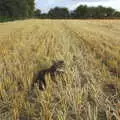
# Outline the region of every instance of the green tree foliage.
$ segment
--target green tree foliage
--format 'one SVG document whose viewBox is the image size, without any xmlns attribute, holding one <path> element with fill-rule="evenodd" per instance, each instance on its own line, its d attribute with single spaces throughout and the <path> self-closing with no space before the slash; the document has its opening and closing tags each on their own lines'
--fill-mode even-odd
<svg viewBox="0 0 120 120">
<path fill-rule="evenodd" d="M 81 5 L 75 9 L 71 14 L 71 17 L 74 18 L 113 18 L 114 17 L 115 9 L 114 9 L 110 7 L 107 8 L 102 6 L 94 7 L 89 7 L 85 5 Z"/>
<path fill-rule="evenodd" d="M 96 13 L 95 17 L 100 18 L 113 17 L 113 14 L 115 10 L 114 9 L 109 7 L 107 8 L 106 8 L 102 6 L 98 6 L 97 8 L 96 6 Z"/>
<path fill-rule="evenodd" d="M 36 9 L 34 12 L 34 17 L 40 18 L 41 16 L 41 10 L 40 9 Z"/>
<path fill-rule="evenodd" d="M 52 9 L 50 9 L 50 11 L 48 13 L 49 18 L 57 18 L 55 19 L 59 18 L 58 19 L 64 18 L 64 19 L 69 17 L 69 12 L 67 8 L 62 8 L 56 7 Z"/>
<path fill-rule="evenodd" d="M 32 17 L 34 13 L 35 4 L 34 1 L 36 0 L 26 0 L 27 2 L 27 4 L 28 8 L 27 6 L 28 10 L 28 16 L 31 17 Z"/>
<path fill-rule="evenodd" d="M 47 13 L 41 13 L 40 18 L 43 19 L 48 19 L 49 18 Z"/>
<path fill-rule="evenodd" d="M 87 17 L 88 9 L 86 5 L 80 5 L 80 6 L 75 9 L 77 10 L 74 10 L 73 14 L 75 18 L 86 18 Z"/>
<path fill-rule="evenodd" d="M 120 18 L 120 12 L 116 11 L 113 13 L 113 16 L 115 16 L 113 17 Z"/>
<path fill-rule="evenodd" d="M 0 0 L 0 18 L 12 18 L 16 19 L 21 18 L 31 17 L 33 15 L 34 7 L 34 0 Z"/>
<path fill-rule="evenodd" d="M 114 9 L 110 7 L 109 7 L 105 9 L 107 17 L 114 17 L 114 15 L 115 9 Z"/>
</svg>

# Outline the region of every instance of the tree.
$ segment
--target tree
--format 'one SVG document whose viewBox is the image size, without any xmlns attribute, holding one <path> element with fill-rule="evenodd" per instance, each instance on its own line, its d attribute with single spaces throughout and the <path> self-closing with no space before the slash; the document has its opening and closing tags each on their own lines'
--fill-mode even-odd
<svg viewBox="0 0 120 120">
<path fill-rule="evenodd" d="M 14 18 L 22 18 L 29 17 L 33 15 L 34 5 L 34 0 L 0 0 L 0 17 L 1 17 L 5 18 L 3 17 Z"/>
<path fill-rule="evenodd" d="M 87 17 L 90 18 L 95 18 L 96 14 L 96 7 L 88 7 L 87 10 L 88 8 L 87 13 Z"/>
<path fill-rule="evenodd" d="M 106 11 L 105 9 L 107 17 L 113 17 L 115 11 L 116 10 L 110 7 L 108 7 L 107 9 L 106 7 Z"/>
<path fill-rule="evenodd" d="M 71 14 L 72 18 L 113 18 L 114 12 L 115 14 L 115 9 L 114 9 L 110 7 L 107 8 L 102 6 L 94 7 L 89 7 L 85 5 L 81 5 L 77 7 Z"/>
<path fill-rule="evenodd" d="M 38 18 L 41 16 L 41 10 L 40 9 L 36 9 L 34 12 L 34 16 Z"/>
<path fill-rule="evenodd" d="M 69 12 L 67 8 L 62 8 L 56 7 L 54 8 L 49 10 L 48 14 L 49 18 L 54 18 L 59 19 L 64 18 L 64 19 L 69 17 Z"/>
<path fill-rule="evenodd" d="M 40 16 L 41 19 L 48 19 L 49 18 L 47 13 L 42 13 Z"/>
<path fill-rule="evenodd" d="M 119 11 L 115 11 L 113 14 L 113 15 L 115 18 L 119 18 L 120 16 L 120 12 Z"/>
<path fill-rule="evenodd" d="M 76 8 L 73 12 L 73 16 L 76 18 L 86 18 L 87 16 L 88 11 L 88 7 L 85 5 L 80 5 L 80 6 Z"/>
<path fill-rule="evenodd" d="M 28 12 L 28 16 L 31 17 L 33 16 L 35 7 L 35 3 L 33 2 L 36 0 L 26 0 L 27 2 L 27 6 L 28 10 L 27 8 Z"/>
</svg>

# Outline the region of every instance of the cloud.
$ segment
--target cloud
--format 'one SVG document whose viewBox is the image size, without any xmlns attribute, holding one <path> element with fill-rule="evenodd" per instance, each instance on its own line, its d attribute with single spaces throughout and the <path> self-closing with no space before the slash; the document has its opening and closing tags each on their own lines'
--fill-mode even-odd
<svg viewBox="0 0 120 120">
<path fill-rule="evenodd" d="M 120 5 L 119 7 L 120 3 L 120 0 L 80 0 L 78 3 L 74 4 L 68 8 L 72 9 L 71 10 L 76 8 L 77 7 L 81 4 L 85 4 L 89 6 L 95 6 L 102 5 L 106 7 L 112 7 L 118 10 L 120 10 Z M 84 3 L 84 1 L 85 1 L 85 2 Z M 88 1 L 89 1 L 89 2 L 88 3 Z"/>
<path fill-rule="evenodd" d="M 109 6 L 114 8 L 118 10 L 120 10 L 120 5 L 119 7 L 120 3 L 120 0 L 36 0 L 36 8 L 40 8 L 42 11 L 43 12 L 48 12 L 48 11 L 50 8 L 54 8 L 55 6 L 66 7 L 70 9 L 71 10 L 75 9 L 77 7 L 82 4 L 90 6 L 95 6 L 102 5 L 107 7 Z"/>
<path fill-rule="evenodd" d="M 111 1 L 109 0 L 66 0 L 69 1 L 73 1 L 86 2 L 93 2 L 106 1 Z"/>
</svg>

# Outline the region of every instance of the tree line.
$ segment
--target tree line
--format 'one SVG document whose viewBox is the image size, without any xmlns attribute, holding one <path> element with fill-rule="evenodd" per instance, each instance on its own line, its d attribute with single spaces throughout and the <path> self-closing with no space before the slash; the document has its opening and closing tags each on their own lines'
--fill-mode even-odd
<svg viewBox="0 0 120 120">
<path fill-rule="evenodd" d="M 17 19 L 22 19 L 29 18 L 33 17 L 34 13 L 34 0 L 0 0 L 0 21 L 5 21 Z"/>
<path fill-rule="evenodd" d="M 116 10 L 110 7 L 96 6 L 98 7 L 89 7 L 86 5 L 82 5 L 78 6 L 75 10 L 71 11 L 68 10 L 68 8 L 62 7 L 63 8 L 59 7 L 52 8 L 47 12 L 49 13 L 41 13 L 41 10 L 39 9 L 35 9 L 35 0 L 0 0 L 0 21 L 6 21 L 19 19 L 34 18 L 51 19 L 82 19 L 97 18 L 95 19 L 104 18 L 120 18 L 120 11 L 116 11 Z"/>
<path fill-rule="evenodd" d="M 48 13 L 41 13 L 41 10 L 37 9 L 34 13 L 35 17 L 42 18 L 58 19 L 96 19 L 111 18 L 120 18 L 120 11 L 116 11 L 116 10 L 110 7 L 96 6 L 98 7 L 89 7 L 86 5 L 82 5 L 78 6 L 75 10 L 71 11 L 70 11 L 66 8 L 64 8 L 56 7 L 49 10 Z"/>
</svg>

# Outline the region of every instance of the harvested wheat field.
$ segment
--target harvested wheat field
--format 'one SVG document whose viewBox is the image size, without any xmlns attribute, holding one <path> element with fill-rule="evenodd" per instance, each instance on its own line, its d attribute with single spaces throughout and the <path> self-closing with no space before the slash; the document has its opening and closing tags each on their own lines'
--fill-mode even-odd
<svg viewBox="0 0 120 120">
<path fill-rule="evenodd" d="M 0 120 L 120 120 L 120 20 L 40 20 L 32 19 L 30 20 L 18 21 L 3 23 L 0 24 Z M 46 90 L 41 91 L 36 83 L 34 89 L 31 89 L 31 84 L 35 73 L 40 70 L 49 68 L 52 64 L 53 59 L 54 61 L 60 60 L 64 61 L 65 65 L 64 72 L 62 76 L 58 75 L 55 76 L 57 83 L 52 82 L 50 75 L 45 75 L 47 86 Z"/>
</svg>

